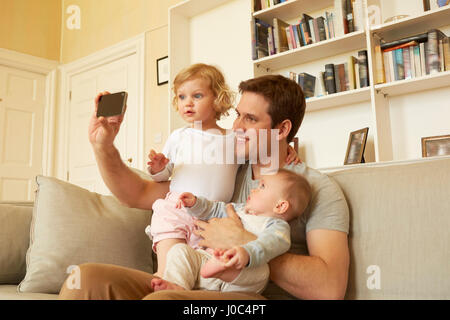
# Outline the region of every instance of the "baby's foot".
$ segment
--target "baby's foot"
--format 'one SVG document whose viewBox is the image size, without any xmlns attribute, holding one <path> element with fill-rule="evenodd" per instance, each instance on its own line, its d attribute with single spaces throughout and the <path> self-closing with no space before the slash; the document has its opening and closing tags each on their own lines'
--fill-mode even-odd
<svg viewBox="0 0 450 320">
<path fill-rule="evenodd" d="M 222 273 L 222 272 L 226 270 L 225 263 L 219 260 L 214 257 L 213 257 L 207 261 L 202 267 L 200 273 L 200 275 L 204 278 L 219 278 Z"/>
<path fill-rule="evenodd" d="M 155 293 L 156 292 L 162 290 L 185 290 L 184 288 L 168 281 L 164 280 L 160 278 L 155 278 L 151 280 L 151 286 Z"/>
</svg>

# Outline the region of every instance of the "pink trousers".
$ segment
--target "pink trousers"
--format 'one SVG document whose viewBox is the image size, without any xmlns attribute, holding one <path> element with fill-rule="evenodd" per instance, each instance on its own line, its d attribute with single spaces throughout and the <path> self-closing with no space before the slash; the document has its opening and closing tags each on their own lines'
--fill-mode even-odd
<svg viewBox="0 0 450 320">
<path fill-rule="evenodd" d="M 193 233 L 196 227 L 194 224 L 195 218 L 188 214 L 186 208 L 177 209 L 176 206 L 180 193 L 169 192 L 164 200 L 162 198 L 155 201 L 152 208 L 153 212 L 151 224 L 146 230 L 146 233 L 152 238 L 153 242 L 152 248 L 156 253 L 156 244 L 160 241 L 166 239 L 184 239 L 188 245 L 195 249 L 201 248 L 198 244 L 201 238 Z"/>
</svg>

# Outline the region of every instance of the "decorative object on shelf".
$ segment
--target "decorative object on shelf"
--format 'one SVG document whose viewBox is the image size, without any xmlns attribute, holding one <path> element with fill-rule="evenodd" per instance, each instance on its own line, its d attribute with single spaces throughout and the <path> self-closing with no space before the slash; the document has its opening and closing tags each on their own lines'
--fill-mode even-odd
<svg viewBox="0 0 450 320">
<path fill-rule="evenodd" d="M 294 137 L 293 142 L 292 140 L 293 147 L 297 155 L 298 155 L 298 145 L 299 145 L 298 141 L 299 141 L 298 137 Z"/>
<path fill-rule="evenodd" d="M 368 133 L 369 128 L 368 127 L 352 132 L 351 131 L 349 139 L 345 158 L 344 165 L 361 163 L 365 163 L 364 154 Z"/>
<path fill-rule="evenodd" d="M 409 17 L 409 15 L 396 15 L 391 17 L 390 17 L 385 20 L 384 23 L 395 22 L 399 21 L 399 20 Z"/>
<path fill-rule="evenodd" d="M 449 4 L 450 4 L 450 0 L 436 0 L 438 6 L 441 7 L 445 6 Z"/>
<path fill-rule="evenodd" d="M 421 138 L 422 150 L 422 157 L 430 157 L 437 156 L 450 155 L 450 135 L 444 135 L 440 136 L 423 137 Z"/>
<path fill-rule="evenodd" d="M 430 9 L 430 0 L 423 0 L 423 3 L 424 11 L 429 11 Z"/>
<path fill-rule="evenodd" d="M 167 56 L 157 59 L 157 85 L 163 85 L 168 83 L 169 77 L 169 61 L 168 56 Z"/>
</svg>

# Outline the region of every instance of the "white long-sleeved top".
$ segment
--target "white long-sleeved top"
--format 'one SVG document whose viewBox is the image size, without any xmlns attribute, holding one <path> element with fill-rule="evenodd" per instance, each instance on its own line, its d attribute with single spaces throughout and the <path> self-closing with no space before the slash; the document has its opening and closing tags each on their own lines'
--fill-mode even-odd
<svg viewBox="0 0 450 320">
<path fill-rule="evenodd" d="M 225 135 L 219 133 L 215 134 L 210 131 L 203 131 L 193 128 L 185 127 L 176 130 L 172 133 L 166 143 L 162 152 L 170 161 L 162 171 L 156 174 L 152 175 L 153 180 L 160 182 L 168 181 L 171 176 L 170 191 L 175 192 L 190 192 L 196 195 L 204 197 L 211 200 L 227 202 L 231 200 L 234 190 L 236 174 L 239 165 L 234 162 L 234 134 L 232 133 Z"/>
</svg>

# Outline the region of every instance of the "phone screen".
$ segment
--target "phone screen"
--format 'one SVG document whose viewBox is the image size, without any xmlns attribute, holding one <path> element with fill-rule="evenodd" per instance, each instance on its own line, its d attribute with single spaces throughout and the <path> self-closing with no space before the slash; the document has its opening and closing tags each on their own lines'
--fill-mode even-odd
<svg viewBox="0 0 450 320">
<path fill-rule="evenodd" d="M 98 105 L 97 113 L 97 117 L 104 116 L 102 117 L 107 117 L 119 115 L 123 113 L 127 98 L 127 92 L 117 92 L 119 93 L 110 94 L 101 96 Z"/>
</svg>

